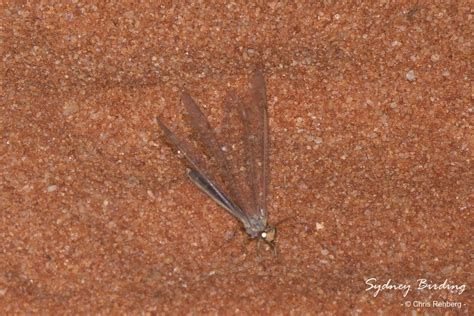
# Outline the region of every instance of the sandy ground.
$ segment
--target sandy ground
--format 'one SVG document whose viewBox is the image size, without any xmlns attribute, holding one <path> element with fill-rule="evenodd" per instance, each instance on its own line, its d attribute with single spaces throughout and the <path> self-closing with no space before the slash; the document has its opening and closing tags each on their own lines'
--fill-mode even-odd
<svg viewBox="0 0 474 316">
<path fill-rule="evenodd" d="M 276 1 L 250 5 L 227 1 L 211 6 L 205 0 L 186 5 L 166 0 L 154 5 L 128 3 L 91 5 L 76 1 L 63 1 L 51 6 L 27 1 L 5 1 L 0 10 L 2 37 L 0 128 L 0 313 L 30 314 L 151 313 L 164 314 L 379 314 L 472 314 L 473 145 L 472 66 L 472 16 L 468 2 L 378 1 L 373 4 L 341 4 L 333 0 L 287 5 Z M 268 205 L 271 223 L 290 218 L 278 226 L 279 258 L 264 248 L 258 261 L 253 242 L 245 247 L 246 233 L 236 230 L 238 223 L 190 183 L 185 174 L 185 165 L 168 145 L 153 120 L 158 115 L 172 127 L 181 123 L 180 91 L 186 89 L 201 103 L 212 124 L 220 122 L 225 94 L 231 89 L 242 90 L 251 71 L 262 68 L 267 85 L 271 135 L 271 181 Z M 388 288 L 377 292 L 376 285 Z"/>
</svg>

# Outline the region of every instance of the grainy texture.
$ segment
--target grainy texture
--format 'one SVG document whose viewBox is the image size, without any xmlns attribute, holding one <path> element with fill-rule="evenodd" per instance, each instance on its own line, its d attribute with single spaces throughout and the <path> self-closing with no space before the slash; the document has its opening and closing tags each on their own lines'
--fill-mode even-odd
<svg viewBox="0 0 474 316">
<path fill-rule="evenodd" d="M 86 4 L 80 1 L 63 1 L 48 5 L 33 1 L 6 1 L 1 4 L 0 193 L 0 313 L 42 314 L 134 312 L 183 313 L 344 314 L 407 313 L 472 314 L 472 264 L 473 112 L 471 82 L 472 18 L 468 1 L 378 1 L 355 4 L 332 1 L 301 2 L 289 5 L 274 1 L 251 6 L 229 1 L 210 6 L 207 2 L 156 1 L 162 5 L 137 4 L 133 2 Z M 253 69 L 262 68 L 267 82 L 270 120 L 271 172 L 269 211 L 271 223 L 291 217 L 279 226 L 278 243 L 282 256 L 276 261 L 268 250 L 258 263 L 252 243 L 243 251 L 244 232 L 231 237 L 236 221 L 198 190 L 185 177 L 185 168 L 164 140 L 153 119 L 157 114 L 172 126 L 183 123 L 179 95 L 184 86 L 200 102 L 214 127 L 219 125 L 225 93 L 231 88 L 241 91 Z M 462 294 L 439 290 L 416 291 L 417 278 L 440 284 L 447 279 L 450 284 L 468 286 Z M 385 290 L 375 297 L 365 281 L 377 277 L 377 283 L 412 284 L 412 289 L 405 298 L 399 290 Z M 419 303 L 437 301 L 461 302 L 461 307 L 422 307 Z"/>
</svg>

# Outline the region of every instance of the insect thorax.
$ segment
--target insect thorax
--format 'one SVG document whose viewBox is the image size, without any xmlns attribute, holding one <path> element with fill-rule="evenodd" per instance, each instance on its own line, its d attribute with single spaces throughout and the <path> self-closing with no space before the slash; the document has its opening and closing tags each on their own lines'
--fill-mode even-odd
<svg viewBox="0 0 474 316">
<path fill-rule="evenodd" d="M 249 235 L 253 238 L 259 237 L 260 233 L 264 232 L 266 230 L 267 226 L 267 222 L 266 217 L 259 215 L 252 215 L 254 216 L 249 216 L 248 221 L 248 223 L 244 223 L 244 226 L 247 233 Z"/>
</svg>

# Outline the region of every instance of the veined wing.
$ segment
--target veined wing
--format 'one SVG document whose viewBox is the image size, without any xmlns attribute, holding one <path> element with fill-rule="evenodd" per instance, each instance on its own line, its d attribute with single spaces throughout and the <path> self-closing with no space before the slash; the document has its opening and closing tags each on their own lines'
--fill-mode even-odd
<svg viewBox="0 0 474 316">
<path fill-rule="evenodd" d="M 248 217 L 242 212 L 238 206 L 226 196 L 225 192 L 220 188 L 215 180 L 211 180 L 206 174 L 206 170 L 209 170 L 209 168 L 202 158 L 201 160 L 194 147 L 186 142 L 181 140 L 158 118 L 156 118 L 158 126 L 159 125 L 168 141 L 177 147 L 183 154 L 191 166 L 193 168 L 188 173 L 188 175 L 195 184 L 226 210 L 244 223 L 248 223 Z"/>
<path fill-rule="evenodd" d="M 246 100 L 243 102 L 240 113 L 242 122 L 244 127 L 244 142 L 246 155 L 247 173 L 247 180 L 251 188 L 252 195 L 254 199 L 255 208 L 252 209 L 264 218 L 267 216 L 266 203 L 267 189 L 269 180 L 268 159 L 269 161 L 268 146 L 268 119 L 265 81 L 261 72 L 257 71 L 253 75 L 250 82 L 250 89 Z"/>
<path fill-rule="evenodd" d="M 232 91 L 227 95 L 224 105 L 224 113 L 219 133 L 220 141 L 224 149 L 224 154 L 228 163 L 230 173 L 237 192 L 235 199 L 243 211 L 248 214 L 255 214 L 256 205 L 255 200 L 250 182 L 255 179 L 249 179 L 247 170 L 250 162 L 245 144 L 245 127 L 240 115 L 242 108 L 243 101 L 237 94 Z"/>
<path fill-rule="evenodd" d="M 222 182 L 224 192 L 230 200 L 242 207 L 244 206 L 242 197 L 237 187 L 236 181 L 233 176 L 232 172 L 232 168 L 228 159 L 222 149 L 224 144 L 220 144 L 215 131 L 211 127 L 206 117 L 202 112 L 197 104 L 188 93 L 183 93 L 181 100 L 188 114 L 189 119 L 194 132 L 193 136 L 204 148 L 208 155 L 213 161 L 214 169 Z"/>
<path fill-rule="evenodd" d="M 187 172 L 188 176 L 196 186 L 197 186 L 222 207 L 230 213 L 243 221 L 248 221 L 246 216 L 239 207 L 234 204 L 215 184 L 211 182 L 204 176 L 195 170 L 192 169 Z"/>
<path fill-rule="evenodd" d="M 193 136 L 201 150 L 194 146 L 181 140 L 157 118 L 157 122 L 170 142 L 174 144 L 185 156 L 193 169 L 187 174 L 193 182 L 230 213 L 241 220 L 250 235 L 254 236 L 265 228 L 267 216 L 266 201 L 268 178 L 268 123 L 265 82 L 263 76 L 259 71 L 252 76 L 248 93 L 243 99 L 231 92 L 227 98 L 224 111 L 224 117 L 219 135 L 211 128 L 209 123 L 197 104 L 187 93 L 183 93 L 181 100 L 187 112 L 193 132 Z M 207 157 L 200 155 L 200 151 L 207 153 Z"/>
</svg>

